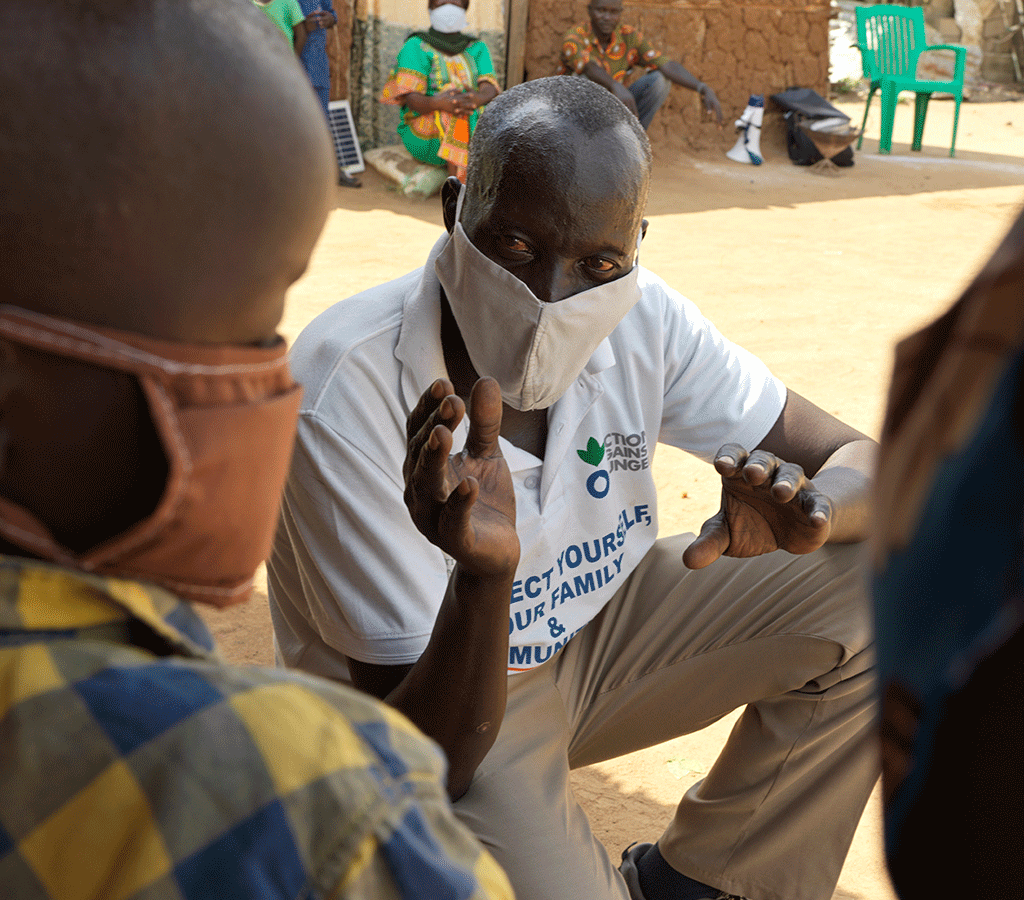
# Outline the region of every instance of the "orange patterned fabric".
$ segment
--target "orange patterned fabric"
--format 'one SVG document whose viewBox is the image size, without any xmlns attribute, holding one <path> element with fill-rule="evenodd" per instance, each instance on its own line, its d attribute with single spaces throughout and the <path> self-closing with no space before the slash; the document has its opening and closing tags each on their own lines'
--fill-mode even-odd
<svg viewBox="0 0 1024 900">
<path fill-rule="evenodd" d="M 391 105 L 401 105 L 404 95 L 411 93 L 427 94 L 427 76 L 420 72 L 402 68 L 396 68 L 391 74 L 389 80 L 384 86 L 380 100 L 384 103 Z"/>
<path fill-rule="evenodd" d="M 581 74 L 587 63 L 592 61 L 601 66 L 618 82 L 622 83 L 633 68 L 642 68 L 649 71 L 660 67 L 670 59 L 648 42 L 639 29 L 629 25 L 622 25 L 614 30 L 607 50 L 602 46 L 588 22 L 572 29 L 564 36 L 561 54 L 561 68 L 557 74 L 568 75 Z"/>
</svg>

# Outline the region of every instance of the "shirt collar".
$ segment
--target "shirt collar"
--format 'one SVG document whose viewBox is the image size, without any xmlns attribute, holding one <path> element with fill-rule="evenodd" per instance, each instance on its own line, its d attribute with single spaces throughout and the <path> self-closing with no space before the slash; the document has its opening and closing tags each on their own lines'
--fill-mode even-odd
<svg viewBox="0 0 1024 900">
<path fill-rule="evenodd" d="M 402 366 L 401 383 L 404 397 L 409 409 L 414 408 L 421 395 L 435 379 L 447 376 L 440 336 L 441 325 L 440 286 L 434 267 L 436 259 L 450 239 L 450 235 L 445 231 L 435 243 L 422 270 L 419 282 L 414 290 L 405 298 L 398 342 L 395 351 L 395 356 Z"/>
<path fill-rule="evenodd" d="M 0 555 L 0 634 L 73 633 L 84 629 L 120 624 L 141 624 L 168 645 L 169 652 L 190 657 L 206 658 L 214 652 L 213 638 L 203 621 L 188 604 L 162 588 L 134 581 L 86 574 L 45 562 Z"/>
</svg>

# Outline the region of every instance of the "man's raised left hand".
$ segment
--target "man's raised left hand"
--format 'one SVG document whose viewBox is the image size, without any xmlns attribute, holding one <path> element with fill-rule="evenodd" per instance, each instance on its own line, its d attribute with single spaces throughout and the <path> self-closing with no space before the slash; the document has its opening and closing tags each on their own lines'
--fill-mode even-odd
<svg viewBox="0 0 1024 900">
<path fill-rule="evenodd" d="M 702 526 L 700 534 L 684 552 L 683 561 L 688 568 L 695 569 L 706 567 L 723 555 L 742 558 L 755 556 L 781 549 L 796 554 L 813 552 L 825 543 L 831 531 L 832 505 L 828 497 L 818 491 L 799 465 L 788 463 L 763 450 L 748 452 L 737 444 L 726 444 L 718 451 L 714 464 L 722 479 L 722 505 L 719 511 Z"/>
</svg>

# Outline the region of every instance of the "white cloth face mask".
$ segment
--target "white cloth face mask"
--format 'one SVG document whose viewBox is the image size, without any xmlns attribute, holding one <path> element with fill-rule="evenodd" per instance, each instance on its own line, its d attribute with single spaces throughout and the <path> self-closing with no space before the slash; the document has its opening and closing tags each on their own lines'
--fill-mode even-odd
<svg viewBox="0 0 1024 900">
<path fill-rule="evenodd" d="M 640 298 L 636 263 L 628 274 L 557 302 L 541 302 L 521 280 L 482 254 L 470 241 L 458 219 L 463 191 L 452 236 L 435 261 L 435 268 L 477 374 L 494 377 L 500 385 L 504 402 L 517 410 L 544 409 L 554 404 L 578 377 L 599 344 L 606 339 Z"/>
<path fill-rule="evenodd" d="M 448 3 L 430 10 L 429 17 L 432 29 L 441 33 L 448 34 L 462 32 L 467 26 L 467 17 L 466 10 L 456 4 Z"/>
</svg>

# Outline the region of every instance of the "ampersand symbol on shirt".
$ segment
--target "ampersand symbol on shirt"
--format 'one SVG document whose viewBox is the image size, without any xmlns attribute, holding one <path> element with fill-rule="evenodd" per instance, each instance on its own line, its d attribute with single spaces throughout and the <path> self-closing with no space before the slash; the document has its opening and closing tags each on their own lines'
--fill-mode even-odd
<svg viewBox="0 0 1024 900">
<path fill-rule="evenodd" d="M 557 618 L 551 617 L 547 622 L 551 636 L 556 637 L 560 636 L 564 631 L 565 627 L 559 624 Z"/>
</svg>

